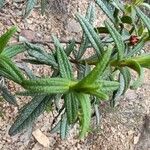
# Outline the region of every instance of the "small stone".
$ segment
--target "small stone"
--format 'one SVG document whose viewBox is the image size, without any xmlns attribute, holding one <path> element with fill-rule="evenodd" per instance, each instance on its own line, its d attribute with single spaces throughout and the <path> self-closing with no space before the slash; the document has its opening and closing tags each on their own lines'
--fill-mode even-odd
<svg viewBox="0 0 150 150">
<path fill-rule="evenodd" d="M 140 133 L 138 136 L 134 136 L 134 140 L 133 141 L 134 145 L 138 143 L 140 137 Z"/>
<path fill-rule="evenodd" d="M 47 148 L 50 146 L 50 142 L 47 136 L 46 136 L 38 129 L 36 130 L 32 133 L 32 134 L 37 141 L 43 146 Z"/>
<path fill-rule="evenodd" d="M 135 100 L 137 97 L 137 95 L 135 91 L 134 90 L 130 90 L 130 89 L 126 92 L 125 97 L 130 100 Z"/>
<path fill-rule="evenodd" d="M 67 27 L 67 31 L 71 32 L 78 33 L 81 31 L 81 27 L 80 27 L 79 23 L 72 19 L 72 20 L 69 21 Z"/>
<path fill-rule="evenodd" d="M 43 147 L 38 143 L 36 143 L 32 149 L 33 150 L 41 150 Z"/>
<path fill-rule="evenodd" d="M 20 34 L 20 36 L 22 36 L 29 40 L 30 41 L 35 39 L 35 32 L 34 32 L 30 30 L 22 30 Z"/>
</svg>

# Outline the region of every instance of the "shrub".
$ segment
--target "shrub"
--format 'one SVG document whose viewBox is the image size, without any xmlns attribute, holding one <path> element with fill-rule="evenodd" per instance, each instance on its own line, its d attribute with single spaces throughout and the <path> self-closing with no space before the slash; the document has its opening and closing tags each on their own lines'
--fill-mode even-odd
<svg viewBox="0 0 150 150">
<path fill-rule="evenodd" d="M 83 138 L 90 129 L 90 125 L 91 117 L 94 116 L 99 120 L 99 104 L 105 100 L 109 101 L 111 106 L 115 106 L 116 100 L 127 91 L 128 88 L 135 89 L 141 85 L 143 77 L 143 68 L 150 68 L 150 54 L 146 53 L 142 54 L 141 52 L 146 42 L 150 41 L 150 19 L 138 8 L 142 1 L 136 0 L 133 3 L 125 5 L 118 1 L 111 1 L 109 2 L 101 0 L 96 0 L 96 4 L 102 9 L 109 19 L 104 22 L 104 26 L 96 27 L 92 26 L 95 16 L 95 7 L 93 3 L 90 4 L 87 10 L 86 16 L 84 17 L 78 14 L 76 16 L 83 30 L 83 35 L 80 43 L 73 40 L 69 41 L 65 48 L 58 39 L 52 34 L 53 42 L 55 47 L 52 52 L 47 52 L 40 46 L 27 42 L 27 41 L 19 45 L 15 45 L 4 48 L 10 36 L 14 32 L 14 28 L 10 29 L 7 33 L 2 36 L 3 46 L 1 46 L 0 63 L 0 75 L 13 81 L 22 86 L 26 91 L 16 93 L 25 96 L 31 96 L 32 100 L 21 109 L 17 118 L 9 131 L 9 135 L 14 135 L 26 128 L 32 125 L 39 115 L 49 108 L 52 112 L 54 107 L 57 115 L 53 122 L 55 125 L 51 132 L 60 132 L 61 137 L 63 140 L 67 136 L 69 129 L 73 127 L 78 122 L 80 126 L 80 138 Z M 25 61 L 29 63 L 38 65 L 40 64 L 50 66 L 52 70 L 52 76 L 43 78 L 44 77 L 35 76 L 32 71 L 26 68 L 25 71 L 26 77 L 16 65 L 12 62 L 10 58 L 25 51 L 29 54 Z M 93 54 L 87 58 L 83 57 L 85 53 L 89 48 L 94 50 Z M 137 71 L 138 77 L 136 80 L 132 79 L 131 70 Z M 73 66 L 77 69 L 77 77 L 74 75 Z M 60 101 L 62 105 L 59 105 Z"/>
</svg>

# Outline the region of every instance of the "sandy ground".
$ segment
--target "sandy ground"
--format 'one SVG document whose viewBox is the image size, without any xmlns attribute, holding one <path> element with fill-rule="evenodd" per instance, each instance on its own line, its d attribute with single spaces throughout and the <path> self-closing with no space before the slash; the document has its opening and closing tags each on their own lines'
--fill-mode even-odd
<svg viewBox="0 0 150 150">
<path fill-rule="evenodd" d="M 3 113 L 2 117 L 0 117 L 0 150 L 50 150 L 52 149 L 57 150 L 134 150 L 150 150 L 150 81 L 150 70 L 145 70 L 144 82 L 142 86 L 136 90 L 128 90 L 125 96 L 122 97 L 119 101 L 119 105 L 112 109 L 107 106 L 103 105 L 101 107 L 101 123 L 98 129 L 95 129 L 85 140 L 79 141 L 75 135 L 76 128 L 72 130 L 68 139 L 63 141 L 60 139 L 58 134 L 50 134 L 50 125 L 52 121 L 52 114 L 45 113 L 38 118 L 33 127 L 26 132 L 17 135 L 13 137 L 8 136 L 8 131 L 14 119 L 17 114 L 17 109 L 5 102 L 0 102 L 0 108 L 2 109 Z M 90 0 L 73 0 L 75 1 L 66 0 L 64 1 L 65 5 L 61 5 L 60 9 L 56 10 L 55 6 L 50 3 L 50 7 L 51 9 L 47 12 L 47 16 L 41 16 L 38 9 L 34 10 L 30 16 L 26 19 L 22 19 L 22 7 L 25 7 L 21 1 L 20 2 L 8 0 L 7 5 L 0 12 L 0 33 L 2 33 L 7 29 L 13 25 L 18 25 L 18 34 L 13 38 L 11 42 L 18 42 L 18 35 L 26 37 L 30 41 L 34 40 L 39 41 L 47 41 L 51 40 L 51 33 L 55 34 L 63 40 L 68 40 L 74 38 L 79 41 L 81 37 L 81 29 L 79 25 L 75 20 L 75 13 L 78 11 L 84 15 L 87 5 Z M 46 137 L 50 142 L 50 147 L 46 148 L 40 144 L 34 136 L 33 138 L 33 133 L 40 130 Z M 95 22 L 95 26 L 101 24 L 105 17 L 100 10 L 98 13 L 98 17 Z M 12 92 L 21 89 L 9 81 L 8 82 L 10 88 Z M 37 74 L 38 73 L 48 74 L 49 73 L 46 69 L 40 68 L 32 68 L 37 70 Z M 27 99 L 18 97 L 17 101 L 21 105 L 27 102 Z M 149 47 L 147 46 L 147 51 L 149 51 Z"/>
</svg>

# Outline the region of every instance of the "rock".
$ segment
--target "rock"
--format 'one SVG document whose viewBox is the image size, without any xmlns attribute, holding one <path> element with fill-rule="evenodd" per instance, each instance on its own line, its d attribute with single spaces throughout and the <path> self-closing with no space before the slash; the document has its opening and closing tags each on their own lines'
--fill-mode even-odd
<svg viewBox="0 0 150 150">
<path fill-rule="evenodd" d="M 134 136 L 134 137 L 133 141 L 134 145 L 138 143 L 140 136 L 140 134 L 137 135 L 139 136 Z"/>
<path fill-rule="evenodd" d="M 69 21 L 68 20 L 67 31 L 71 32 L 78 33 L 81 31 L 81 28 L 78 22 L 77 22 L 73 19 Z"/>
<path fill-rule="evenodd" d="M 135 91 L 133 90 L 128 89 L 128 90 L 125 95 L 125 97 L 129 100 L 136 100 L 137 99 L 137 95 Z"/>
<path fill-rule="evenodd" d="M 32 133 L 32 134 L 37 141 L 43 146 L 46 148 L 48 148 L 50 144 L 50 142 L 47 136 L 46 136 L 38 129 L 36 130 Z"/>
<path fill-rule="evenodd" d="M 24 37 L 28 40 L 31 41 L 35 39 L 35 32 L 34 32 L 30 30 L 22 30 L 20 34 L 20 36 Z"/>
<path fill-rule="evenodd" d="M 38 143 L 36 143 L 32 149 L 33 150 L 40 150 L 44 148 Z"/>
</svg>

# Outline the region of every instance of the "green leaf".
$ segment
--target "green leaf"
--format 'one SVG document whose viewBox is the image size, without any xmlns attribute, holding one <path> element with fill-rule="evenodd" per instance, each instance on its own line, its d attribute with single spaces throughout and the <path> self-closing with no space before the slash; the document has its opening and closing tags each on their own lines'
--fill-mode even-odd
<svg viewBox="0 0 150 150">
<path fill-rule="evenodd" d="M 24 81 L 24 77 L 23 75 L 17 66 L 15 66 L 15 65 L 9 58 L 2 56 L 0 56 L 0 67 L 1 67 L 0 71 L 0 75 L 1 75 L 7 78 L 12 80 L 17 83 L 21 84 L 22 82 L 23 79 Z"/>
<path fill-rule="evenodd" d="M 6 46 L 11 37 L 12 37 L 17 30 L 17 28 L 15 27 L 10 28 L 6 33 L 4 33 L 0 38 L 0 53 L 2 53 L 2 52 Z"/>
<path fill-rule="evenodd" d="M 84 78 L 79 82 L 78 83 L 75 88 L 78 89 L 82 88 L 82 87 L 93 84 L 99 77 L 100 79 L 100 75 L 101 77 L 103 73 L 107 66 L 109 62 L 112 51 L 112 48 L 110 47 L 107 48 L 109 49 L 105 52 L 104 53 L 100 59 L 99 60 L 99 61 L 94 69 Z"/>
<path fill-rule="evenodd" d="M 139 43 L 135 45 L 135 47 L 128 52 L 127 57 L 131 57 L 139 52 L 143 49 L 145 42 L 144 44 L 144 39 L 142 38 Z"/>
<path fill-rule="evenodd" d="M 59 119 L 59 122 L 51 129 L 50 133 L 52 134 L 56 132 L 60 132 L 61 119 L 60 121 Z"/>
<path fill-rule="evenodd" d="M 123 16 L 121 19 L 122 23 L 131 24 L 132 24 L 132 18 L 129 16 Z"/>
<path fill-rule="evenodd" d="M 59 66 L 60 74 L 62 78 L 72 79 L 73 77 L 73 72 L 72 67 L 68 59 L 67 55 L 66 55 L 64 50 L 59 41 L 56 37 L 53 36 L 53 38 L 55 45 L 57 48 L 56 52 L 57 54 L 57 59 Z"/>
<path fill-rule="evenodd" d="M 81 59 L 81 58 L 83 55 L 85 51 L 89 44 L 89 40 L 85 33 L 83 33 L 82 41 L 77 55 L 77 59 Z M 91 2 L 87 10 L 86 15 L 87 20 L 88 20 L 92 25 L 95 17 L 95 5 Z"/>
<path fill-rule="evenodd" d="M 79 15 L 77 15 L 77 17 L 79 21 L 80 24 L 89 40 L 96 51 L 99 57 L 100 53 L 101 55 L 103 51 L 103 46 L 99 36 L 95 31 L 94 29 L 87 19 Z"/>
<path fill-rule="evenodd" d="M 150 54 L 144 54 L 146 55 L 136 56 L 138 57 L 134 57 L 131 59 L 135 61 L 139 64 L 141 65 L 139 66 L 150 69 Z"/>
<path fill-rule="evenodd" d="M 71 124 L 75 122 L 77 118 L 78 112 L 78 101 L 75 96 L 73 92 L 69 92 L 71 93 L 66 93 L 68 94 L 64 95 L 64 100 L 66 109 L 67 119 L 69 124 Z"/>
<path fill-rule="evenodd" d="M 142 20 L 146 26 L 150 33 L 150 18 L 145 15 L 140 9 L 136 7 L 136 11 L 138 15 Z"/>
<path fill-rule="evenodd" d="M 145 1 L 143 0 L 133 0 L 132 3 L 132 5 L 136 6 L 140 5 Z"/>
<path fill-rule="evenodd" d="M 45 64 L 51 66 L 55 68 L 59 67 L 58 66 L 54 57 L 53 54 L 50 54 L 46 53 L 44 49 L 40 46 L 39 46 L 26 42 L 25 45 L 27 49 L 28 54 L 32 57 L 34 58 L 33 61 L 35 60 L 36 63 L 39 64 L 37 63 Z"/>
<path fill-rule="evenodd" d="M 124 92 L 125 88 L 125 81 L 123 76 L 120 72 L 119 77 L 119 88 L 115 91 L 114 91 L 112 99 L 110 100 L 110 104 L 113 108 L 115 106 L 116 102 Z"/>
<path fill-rule="evenodd" d="M 95 96 L 101 100 L 108 100 L 109 98 L 109 96 L 100 89 L 96 90 L 92 90 L 87 93 L 90 94 L 94 96 Z"/>
<path fill-rule="evenodd" d="M 1 55 L 3 55 L 7 57 L 11 58 L 15 56 L 20 53 L 24 52 L 25 50 L 25 46 L 22 44 L 15 45 L 17 44 L 13 45 L 11 45 L 7 47 L 2 51 Z"/>
<path fill-rule="evenodd" d="M 27 76 L 28 77 L 30 78 L 28 79 L 36 79 L 36 75 L 34 75 L 32 71 L 27 65 L 28 64 L 23 63 L 21 64 L 20 64 L 19 68 L 23 70 Z"/>
<path fill-rule="evenodd" d="M 46 95 L 38 96 L 40 95 L 36 96 L 29 102 L 29 103 L 25 105 L 19 114 L 20 114 L 17 118 L 14 123 L 11 127 L 9 131 L 9 135 L 13 136 L 14 135 L 20 132 L 24 129 L 32 125 L 33 123 L 37 118 L 39 116 L 43 113 L 48 103 L 53 99 L 50 98 L 52 97 L 48 95 L 44 96 Z"/>
<path fill-rule="evenodd" d="M 106 21 L 108 22 L 105 22 L 105 25 L 109 31 L 111 35 L 114 40 L 115 43 L 117 47 L 118 53 L 118 58 L 120 61 L 123 57 L 124 52 L 125 48 L 124 41 L 123 43 L 122 37 L 115 27 L 111 25 L 113 24 L 110 23 L 110 21 Z"/>
<path fill-rule="evenodd" d="M 98 81 L 97 79 L 96 85 L 100 86 L 97 88 L 98 89 L 88 91 L 87 93 L 95 96 L 98 98 L 100 98 L 100 100 L 108 100 L 109 99 L 109 95 L 107 95 L 111 93 L 109 92 L 112 92 L 117 89 L 118 89 L 119 85 L 119 83 L 115 81 L 108 81 L 99 79 Z"/>
<path fill-rule="evenodd" d="M 47 9 L 48 0 L 41 0 L 41 14 L 44 15 L 45 11 L 46 7 Z"/>
<path fill-rule="evenodd" d="M 17 101 L 16 103 L 16 99 L 14 95 L 12 95 L 10 91 L 8 91 L 7 87 L 0 85 L 1 94 L 4 99 L 8 102 L 13 105 L 18 106 Z"/>
<path fill-rule="evenodd" d="M 31 92 L 36 93 L 54 94 L 60 93 L 64 93 L 68 91 L 69 89 L 70 88 L 76 84 L 76 82 L 68 80 L 69 79 L 57 78 L 41 78 L 43 79 L 28 80 L 24 80 L 22 83 L 22 85 L 23 87 Z"/>
<path fill-rule="evenodd" d="M 30 13 L 36 4 L 37 2 L 37 0 L 27 0 L 25 11 L 24 18 L 26 18 Z"/>
<path fill-rule="evenodd" d="M 91 103 L 88 95 L 80 93 L 75 93 L 75 95 L 77 98 L 80 104 L 81 108 L 81 112 L 80 125 L 81 129 L 80 134 L 80 138 L 83 138 L 89 130 L 91 117 Z"/>
<path fill-rule="evenodd" d="M 1 9 L 4 5 L 5 4 L 5 0 L 0 0 L 0 7 Z"/>
<path fill-rule="evenodd" d="M 150 4 L 146 3 L 142 3 L 141 6 L 143 6 L 149 9 L 150 11 Z"/>
<path fill-rule="evenodd" d="M 129 67 L 130 67 L 135 70 L 138 74 L 139 76 L 135 82 L 134 80 L 134 82 L 131 86 L 130 88 L 133 89 L 135 89 L 139 87 L 139 85 L 140 87 L 144 77 L 143 68 L 140 67 L 142 66 L 138 65 L 140 64 L 135 61 L 131 61 L 129 65 Z"/>
<path fill-rule="evenodd" d="M 74 51 L 75 47 L 75 43 L 76 44 L 74 39 L 72 40 L 71 41 L 67 46 L 65 49 L 65 52 L 67 56 L 70 56 L 71 52 Z"/>
<path fill-rule="evenodd" d="M 115 23 L 115 19 L 113 15 L 112 7 L 109 5 L 111 4 L 109 4 L 104 0 L 96 0 L 96 2 L 98 5 L 108 17 L 113 23 Z M 107 3 L 107 4 L 106 5 L 106 3 Z"/>
<path fill-rule="evenodd" d="M 92 2 L 91 2 L 88 7 L 87 9 L 86 16 L 86 17 L 91 24 L 94 22 L 95 16 L 95 4 Z"/>
<path fill-rule="evenodd" d="M 140 86 L 143 79 L 143 70 L 138 62 L 139 61 L 137 61 L 133 59 L 127 59 L 129 60 L 124 60 L 123 62 L 123 66 L 127 66 L 132 69 L 136 71 L 137 72 L 139 76 L 137 80 L 135 81 L 131 87 L 132 89 L 136 89 L 139 85 Z"/>
<path fill-rule="evenodd" d="M 99 127 L 101 118 L 100 109 L 98 104 L 94 104 L 94 110 L 96 118 L 96 123 L 97 127 Z"/>
<path fill-rule="evenodd" d="M 80 78 L 80 80 L 89 74 L 91 70 L 91 68 L 86 62 L 85 65 L 79 64 L 78 71 L 78 75 L 77 76 L 79 80 Z"/>
<path fill-rule="evenodd" d="M 60 132 L 61 138 L 62 140 L 66 139 L 67 136 L 69 131 L 70 126 L 68 124 L 66 115 L 62 115 L 60 126 Z"/>
<path fill-rule="evenodd" d="M 124 68 L 120 68 L 120 71 L 123 77 L 123 79 L 124 85 L 123 83 L 124 87 L 123 92 L 120 94 L 124 94 L 130 86 L 131 76 L 131 74 L 128 68 L 126 67 L 122 67 Z"/>
<path fill-rule="evenodd" d="M 115 81 L 99 80 L 96 82 L 102 86 L 102 89 L 101 90 L 106 93 L 111 92 L 117 89 L 118 89 L 119 85 L 119 83 Z"/>
</svg>

